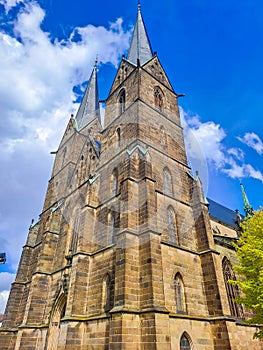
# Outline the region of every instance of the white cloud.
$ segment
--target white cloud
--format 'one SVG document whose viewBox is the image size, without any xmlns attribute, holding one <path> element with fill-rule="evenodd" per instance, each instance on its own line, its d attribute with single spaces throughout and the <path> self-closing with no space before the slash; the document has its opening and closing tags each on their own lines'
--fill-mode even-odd
<svg viewBox="0 0 263 350">
<path fill-rule="evenodd" d="M 9 294 L 9 290 L 3 290 L 5 291 L 1 291 L 0 294 L 0 313 L 2 313 L 3 314 L 5 310 L 6 305 L 8 298 Z"/>
<path fill-rule="evenodd" d="M 0 275 L 0 292 L 1 292 L 5 290 L 9 290 L 10 288 L 11 283 L 13 282 L 15 278 L 15 274 L 14 274 L 7 272 L 1 272 Z"/>
<path fill-rule="evenodd" d="M 263 154 L 263 143 L 259 136 L 256 134 L 252 132 L 253 133 L 247 133 L 243 136 L 245 137 L 237 137 L 238 140 L 255 150 L 259 155 Z"/>
<path fill-rule="evenodd" d="M 5 8 L 6 13 L 8 13 L 10 9 L 14 7 L 19 3 L 21 3 L 25 1 L 23 0 L 0 0 L 0 4 L 4 6 Z"/>
<path fill-rule="evenodd" d="M 7 272 L 1 272 L 0 275 L 0 313 L 4 313 L 5 308 L 11 286 L 11 284 L 14 280 L 15 279 L 15 275 Z"/>
<path fill-rule="evenodd" d="M 210 165 L 210 166 L 232 178 L 240 179 L 248 177 L 263 181 L 263 175 L 261 171 L 255 168 L 250 164 L 244 162 L 245 154 L 243 150 L 239 148 L 227 148 L 224 143 L 224 141 L 227 136 L 225 132 L 220 125 L 211 121 L 202 123 L 200 117 L 197 115 L 192 116 L 181 108 L 180 111 L 184 129 L 187 154 L 192 167 L 202 173 L 202 169 L 205 163 L 204 158 Z M 246 144 L 255 149 L 260 153 L 261 149 L 260 139 L 256 134 L 250 133 L 252 134 L 246 134 L 244 138 Z M 205 182 L 208 182 L 207 177 Z"/>
<path fill-rule="evenodd" d="M 116 65 L 120 57 L 128 47 L 130 33 L 123 30 L 121 18 L 107 28 L 90 25 L 75 28 L 69 36 L 60 41 L 50 39 L 50 34 L 45 32 L 41 28 L 41 24 L 45 16 L 45 12 L 37 2 L 26 0 L 23 5 L 17 17 L 9 22 L 13 24 L 12 36 L 2 30 L 0 34 L 0 95 L 1 115 L 0 138 L 0 160 L 1 164 L 0 181 L 2 185 L 0 195 L 0 243 L 1 251 L 7 252 L 7 261 L 15 271 L 22 247 L 25 242 L 27 231 L 32 217 L 36 218 L 41 211 L 41 206 L 52 164 L 53 159 L 48 152 L 56 150 L 71 113 L 75 113 L 78 105 L 73 103 L 77 98 L 73 91 L 73 86 L 81 84 L 89 78 L 95 59 L 98 53 L 100 63 L 109 63 Z M 0 0 L 0 4 L 4 5 L 7 12 L 13 7 L 17 5 L 19 1 L 12 1 Z M 78 42 L 72 40 L 78 32 Z"/>
<path fill-rule="evenodd" d="M 217 169 L 224 167 L 226 160 L 225 151 L 224 146 L 222 142 L 226 136 L 225 132 L 221 126 L 211 121 L 203 123 L 200 121 L 200 117 L 197 115 L 191 116 L 187 113 L 181 109 L 181 118 L 186 121 L 182 123 L 185 129 L 187 123 L 192 133 L 199 144 L 208 162 L 214 164 Z M 197 152 L 199 153 L 198 148 L 190 142 L 186 140 L 188 147 L 188 151 L 190 156 L 199 158 Z"/>
<path fill-rule="evenodd" d="M 245 154 L 243 150 L 239 148 L 229 148 L 227 151 L 228 154 L 235 157 L 238 160 L 243 161 L 245 156 Z"/>
<path fill-rule="evenodd" d="M 255 169 L 251 164 L 244 164 L 238 165 L 235 161 L 231 160 L 229 162 L 230 168 L 226 169 L 222 169 L 222 171 L 232 178 L 236 178 L 241 179 L 247 177 L 253 178 L 261 181 L 262 183 L 263 181 L 263 175 L 260 171 Z"/>
<path fill-rule="evenodd" d="M 254 169 L 254 167 L 252 165 L 248 164 L 246 166 L 246 170 L 247 176 L 252 177 L 252 178 L 260 180 L 262 183 L 263 181 L 263 173 L 262 175 L 261 171 Z"/>
</svg>

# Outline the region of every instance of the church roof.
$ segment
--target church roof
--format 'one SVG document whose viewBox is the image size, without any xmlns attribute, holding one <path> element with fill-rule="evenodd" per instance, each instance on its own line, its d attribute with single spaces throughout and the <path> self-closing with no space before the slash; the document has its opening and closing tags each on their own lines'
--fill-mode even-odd
<svg viewBox="0 0 263 350">
<path fill-rule="evenodd" d="M 208 198 L 207 199 L 209 203 L 209 210 L 210 216 L 217 220 L 221 222 L 229 225 L 235 227 L 237 218 L 236 217 L 236 212 Z"/>
<path fill-rule="evenodd" d="M 80 130 L 86 126 L 92 120 L 97 117 L 100 123 L 101 121 L 100 114 L 99 99 L 98 95 L 97 72 L 97 61 L 95 64 L 92 72 L 83 98 L 75 119 L 76 125 L 78 130 Z"/>
<path fill-rule="evenodd" d="M 145 64 L 148 61 L 153 57 L 153 55 L 150 43 L 145 26 L 143 19 L 141 14 L 140 5 L 138 5 L 138 11 L 136 24 L 135 24 L 132 38 L 127 58 L 127 60 L 136 65 L 137 65 L 137 60 L 139 59 L 141 65 Z"/>
</svg>

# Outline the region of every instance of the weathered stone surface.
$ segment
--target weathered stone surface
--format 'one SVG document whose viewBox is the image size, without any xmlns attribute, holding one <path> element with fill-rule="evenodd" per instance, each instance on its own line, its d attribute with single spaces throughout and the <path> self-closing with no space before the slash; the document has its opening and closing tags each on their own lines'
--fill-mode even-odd
<svg viewBox="0 0 263 350">
<path fill-rule="evenodd" d="M 212 229 L 217 224 L 222 236 L 236 238 L 236 230 L 210 220 L 202 191 L 200 180 L 189 176 L 182 129 L 180 122 L 177 98 L 156 56 L 147 65 L 135 67 L 123 59 L 121 63 L 106 104 L 105 126 L 103 130 L 96 119 L 79 132 L 70 121 L 57 152 L 40 220 L 30 228 L 27 243 L 23 250 L 16 280 L 13 284 L 0 334 L 0 346 L 2 350 L 51 350 L 55 349 L 82 350 L 122 349 L 131 350 L 179 350 L 181 335 L 186 334 L 195 350 L 261 349 L 263 344 L 251 338 L 255 329 L 237 324 L 231 312 L 221 264 L 225 256 L 234 266 L 236 260 L 235 251 L 225 244 L 215 244 Z M 125 88 L 125 106 L 120 106 L 119 98 Z M 163 96 L 157 102 L 156 91 Z M 168 213 L 172 211 L 174 215 L 172 221 Z"/>
</svg>

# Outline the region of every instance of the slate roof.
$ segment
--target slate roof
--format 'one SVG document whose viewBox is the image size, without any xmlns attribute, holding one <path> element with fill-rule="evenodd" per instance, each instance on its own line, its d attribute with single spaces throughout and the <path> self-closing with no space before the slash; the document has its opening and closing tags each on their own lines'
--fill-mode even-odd
<svg viewBox="0 0 263 350">
<path fill-rule="evenodd" d="M 236 227 L 236 222 L 235 224 L 236 218 L 236 212 L 208 198 L 207 198 L 209 205 L 209 212 L 211 217 L 221 222 L 229 225 L 233 227 Z"/>
<path fill-rule="evenodd" d="M 148 61 L 153 57 L 153 55 L 150 43 L 145 26 L 141 13 L 140 8 L 140 4 L 138 7 L 138 12 L 136 24 L 135 24 L 132 38 L 127 58 L 127 60 L 135 65 L 137 65 L 137 59 L 139 59 L 141 65 L 145 64 Z"/>
<path fill-rule="evenodd" d="M 101 122 L 100 113 L 98 93 L 97 74 L 97 63 L 96 63 L 92 72 L 83 98 L 75 119 L 77 125 L 77 129 L 80 130 L 86 126 L 92 120 L 97 117 L 99 121 L 100 122 Z"/>
</svg>

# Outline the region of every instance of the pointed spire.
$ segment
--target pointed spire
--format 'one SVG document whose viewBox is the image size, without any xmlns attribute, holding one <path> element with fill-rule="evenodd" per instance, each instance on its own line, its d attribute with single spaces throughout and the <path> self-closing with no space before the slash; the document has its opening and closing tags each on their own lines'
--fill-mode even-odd
<svg viewBox="0 0 263 350">
<path fill-rule="evenodd" d="M 246 216 L 254 214 L 253 213 L 253 207 L 251 206 L 245 191 L 244 187 L 242 183 L 240 183 L 244 205 L 244 211 L 246 215 Z"/>
<path fill-rule="evenodd" d="M 84 127 L 92 120 L 95 118 L 99 118 L 98 119 L 101 124 L 100 110 L 98 94 L 97 73 L 97 66 L 98 60 L 96 59 L 94 67 L 92 72 L 83 98 L 75 119 L 76 125 L 78 130 L 80 130 Z"/>
<path fill-rule="evenodd" d="M 141 13 L 141 6 L 139 1 L 138 4 L 138 11 L 136 24 L 135 24 L 132 38 L 127 58 L 127 60 L 136 65 L 139 59 L 141 65 L 142 65 L 148 61 L 153 57 L 153 55 L 150 43 L 144 23 Z"/>
</svg>

